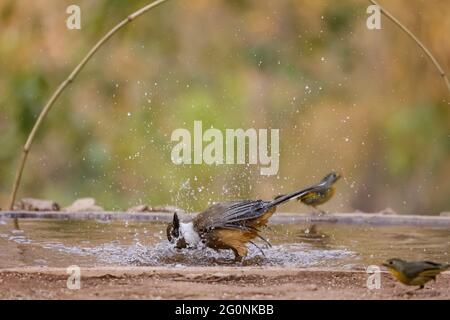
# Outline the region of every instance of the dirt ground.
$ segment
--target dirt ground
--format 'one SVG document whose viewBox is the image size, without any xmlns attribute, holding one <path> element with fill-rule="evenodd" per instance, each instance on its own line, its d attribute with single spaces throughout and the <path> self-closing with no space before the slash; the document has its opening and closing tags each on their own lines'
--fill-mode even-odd
<svg viewBox="0 0 450 320">
<path fill-rule="evenodd" d="M 81 268 L 81 288 L 77 290 L 69 290 L 66 285 L 68 276 L 65 269 L 59 268 L 28 268 L 0 270 L 0 299 L 391 299 L 450 299 L 450 271 L 438 276 L 437 283 L 428 283 L 425 289 L 416 291 L 393 281 L 389 274 L 381 272 L 381 288 L 369 290 L 366 286 L 368 275 L 363 271 L 340 271 L 336 270 L 287 268 L 219 267 L 162 268 L 148 267 L 118 268 Z"/>
</svg>

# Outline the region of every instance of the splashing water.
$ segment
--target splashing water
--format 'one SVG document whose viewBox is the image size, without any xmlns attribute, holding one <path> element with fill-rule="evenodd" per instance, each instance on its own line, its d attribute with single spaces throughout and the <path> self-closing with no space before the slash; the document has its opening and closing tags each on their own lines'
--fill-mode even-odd
<svg viewBox="0 0 450 320">
<path fill-rule="evenodd" d="M 73 264 L 81 266 L 161 266 L 171 267 L 198 266 L 270 266 L 293 267 L 323 267 L 346 268 L 377 263 L 391 257 L 410 257 L 435 260 L 447 262 L 450 245 L 450 236 L 447 229 L 416 227 L 378 227 L 335 225 L 323 225 L 305 228 L 301 224 L 273 225 L 264 232 L 265 237 L 272 243 L 273 247 L 265 247 L 260 244 L 262 251 L 250 243 L 248 256 L 241 262 L 234 262 L 234 256 L 231 250 L 215 251 L 209 248 L 177 249 L 165 239 L 165 223 L 158 222 L 114 221 L 107 222 L 101 221 L 21 220 L 22 232 L 12 232 L 9 225 L 0 224 L 0 268 L 20 266 L 38 266 L 66 267 Z"/>
</svg>

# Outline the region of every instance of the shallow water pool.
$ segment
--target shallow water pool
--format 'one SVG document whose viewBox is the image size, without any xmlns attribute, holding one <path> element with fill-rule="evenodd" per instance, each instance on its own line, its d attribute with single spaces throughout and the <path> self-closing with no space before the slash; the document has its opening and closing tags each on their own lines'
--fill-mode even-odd
<svg viewBox="0 0 450 320">
<path fill-rule="evenodd" d="M 271 242 L 272 247 L 267 247 L 263 242 L 257 243 L 260 249 L 249 243 L 249 256 L 241 263 L 232 263 L 233 253 L 225 250 L 217 252 L 210 249 L 177 250 L 172 247 L 165 238 L 165 222 L 136 221 L 56 220 L 46 219 L 40 220 L 22 219 L 20 225 L 22 231 L 13 231 L 11 220 L 0 220 L 0 268 L 31 266 L 66 267 L 70 265 L 77 265 L 81 267 L 108 266 L 164 266 L 173 267 L 196 266 L 234 265 L 307 267 L 362 268 L 371 264 L 379 264 L 387 258 L 398 257 L 406 259 L 426 259 L 450 263 L 450 231 L 448 227 L 414 226 L 382 226 L 350 225 L 322 223 L 314 225 L 302 224 L 275 224 L 264 230 L 262 235 Z"/>
</svg>

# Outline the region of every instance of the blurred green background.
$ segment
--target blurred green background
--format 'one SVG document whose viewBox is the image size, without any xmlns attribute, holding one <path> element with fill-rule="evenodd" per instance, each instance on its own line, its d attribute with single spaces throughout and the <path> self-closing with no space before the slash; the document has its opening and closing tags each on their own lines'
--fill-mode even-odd
<svg viewBox="0 0 450 320">
<path fill-rule="evenodd" d="M 228 0 L 177 1 L 173 0 L 142 16 L 117 34 L 94 57 L 56 104 L 37 136 L 29 157 L 19 195 L 53 199 L 65 206 L 80 197 L 92 196 L 106 209 L 123 209 L 142 203 L 154 205 L 172 204 L 188 210 L 200 210 L 210 202 L 240 198 L 267 198 L 316 182 L 332 169 L 343 172 L 336 197 L 322 208 L 333 211 L 377 211 L 389 207 L 400 213 L 436 214 L 450 210 L 450 95 L 434 67 L 413 41 L 388 20 L 382 18 L 382 30 L 367 30 L 366 23 L 368 1 Z M 90 0 L 70 1 L 42 0 L 34 1 L 1 0 L 0 5 L 0 205 L 5 208 L 22 146 L 33 123 L 49 96 L 98 39 L 120 20 L 149 1 Z M 280 128 L 280 170 L 277 176 L 261 176 L 258 166 L 233 165 L 211 166 L 204 165 L 176 166 L 170 161 L 171 133 L 176 128 L 192 129 L 194 120 L 202 120 L 204 127 L 229 128 Z M 397 0 L 381 2 L 427 45 L 446 70 L 450 72 L 450 1 Z M 82 30 L 66 29 L 66 7 L 75 3 L 81 6 Z M 292 203 L 280 211 L 309 212 L 308 208 Z"/>
</svg>

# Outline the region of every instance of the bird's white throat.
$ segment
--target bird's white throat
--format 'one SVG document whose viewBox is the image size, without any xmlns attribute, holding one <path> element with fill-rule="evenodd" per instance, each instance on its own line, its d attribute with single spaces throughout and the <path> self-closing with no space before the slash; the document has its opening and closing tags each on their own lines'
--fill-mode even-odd
<svg viewBox="0 0 450 320">
<path fill-rule="evenodd" d="M 193 226 L 193 222 L 188 222 L 190 223 L 180 223 L 180 231 L 181 235 L 189 246 L 197 246 L 200 241 L 201 240 L 199 235 L 195 230 Z"/>
</svg>

